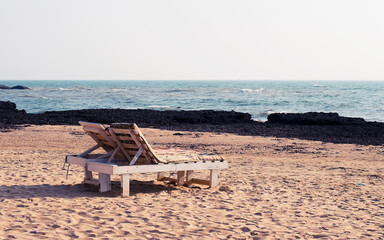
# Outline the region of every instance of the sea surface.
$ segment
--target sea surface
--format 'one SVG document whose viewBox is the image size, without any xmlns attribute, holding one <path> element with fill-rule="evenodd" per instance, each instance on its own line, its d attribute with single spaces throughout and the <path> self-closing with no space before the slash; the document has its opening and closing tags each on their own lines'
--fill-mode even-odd
<svg viewBox="0 0 384 240">
<path fill-rule="evenodd" d="M 28 87 L 32 90 L 0 90 L 0 101 L 11 101 L 16 103 L 19 110 L 24 109 L 29 113 L 39 113 L 47 111 L 106 108 L 139 109 L 174 110 L 201 110 L 205 109 L 245 112 L 252 114 L 253 120 L 266 121 L 269 113 L 290 112 L 294 113 L 313 112 L 338 112 L 341 116 L 356 117 L 361 117 L 369 121 L 377 121 L 384 122 L 384 81 L 111 81 L 79 81 L 0 81 L 0 83 L 9 86 L 22 85 Z"/>
</svg>

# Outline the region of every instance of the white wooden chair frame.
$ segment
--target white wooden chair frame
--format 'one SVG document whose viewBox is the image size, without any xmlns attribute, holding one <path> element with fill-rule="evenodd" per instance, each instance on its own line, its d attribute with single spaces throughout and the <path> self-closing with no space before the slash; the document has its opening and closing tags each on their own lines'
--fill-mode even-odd
<svg viewBox="0 0 384 240">
<path fill-rule="evenodd" d="M 228 168 L 228 164 L 226 160 L 193 161 L 172 163 L 162 163 L 155 160 L 157 159 L 151 159 L 152 163 L 148 160 L 149 164 L 141 165 L 134 165 L 138 159 L 142 154 L 149 158 L 147 155 L 155 156 L 151 148 L 142 135 L 136 125 L 134 133 L 129 129 L 123 129 L 130 132 L 139 148 L 136 154 L 133 158 L 129 156 L 113 131 L 109 128 L 109 133 L 105 136 L 111 136 L 116 147 L 114 151 L 111 151 L 97 158 L 90 159 L 84 158 L 91 152 L 98 148 L 99 142 L 95 139 L 98 144 L 84 152 L 76 156 L 68 156 L 67 161 L 71 164 L 75 164 L 83 166 L 85 170 L 85 174 L 84 183 L 99 184 L 99 192 L 105 192 L 111 190 L 111 175 L 120 175 L 121 183 L 121 189 L 122 197 L 129 197 L 130 189 L 130 174 L 135 173 L 157 173 L 157 180 L 169 180 L 169 178 L 165 178 L 165 172 L 177 172 L 177 179 L 174 179 L 177 185 L 185 185 L 190 186 L 193 184 L 202 184 L 207 185 L 212 188 L 218 185 L 218 175 L 219 169 L 224 169 Z M 122 152 L 129 162 L 129 166 L 120 166 L 111 162 L 118 150 Z M 209 180 L 199 179 L 193 178 L 193 170 L 210 170 L 210 175 Z M 85 131 L 89 132 L 90 128 L 85 126 L 93 123 L 88 123 L 80 122 Z M 99 172 L 99 180 L 92 178 L 92 172 Z M 102 131 L 108 131 L 106 128 Z"/>
</svg>

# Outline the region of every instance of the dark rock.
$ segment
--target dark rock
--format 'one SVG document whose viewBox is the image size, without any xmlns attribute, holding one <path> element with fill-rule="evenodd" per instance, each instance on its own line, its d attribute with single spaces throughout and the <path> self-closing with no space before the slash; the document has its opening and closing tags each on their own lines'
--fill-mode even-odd
<svg viewBox="0 0 384 240">
<path fill-rule="evenodd" d="M 19 119 L 23 121 L 21 122 L 25 122 L 23 120 L 27 114 L 26 114 L 25 110 L 18 111 L 16 108 L 16 104 L 12 102 L 8 101 L 7 102 L 3 101 L 0 101 L 0 131 L 9 131 L 9 129 L 14 129 L 19 128 L 14 125 L 20 123 Z"/>
<path fill-rule="evenodd" d="M 0 111 L 15 111 L 16 109 L 16 104 L 12 102 L 8 101 L 4 102 L 6 101 L 0 101 Z"/>
<path fill-rule="evenodd" d="M 1 84 L 0 84 L 0 89 L 10 89 L 12 88 L 5 85 Z"/>
<path fill-rule="evenodd" d="M 178 111 L 174 112 L 169 110 L 167 114 L 172 113 L 172 119 L 178 123 L 185 124 L 220 124 L 238 122 L 248 122 L 252 121 L 251 119 L 251 115 L 246 113 L 242 113 L 231 111 L 232 112 L 222 111 L 203 110 L 201 111 Z"/>
<path fill-rule="evenodd" d="M 25 110 L 18 111 L 16 108 L 16 104 L 12 102 L 8 101 L 0 101 L 0 131 L 10 131 L 10 129 L 15 129 L 20 128 L 14 125 L 18 123 L 18 119 L 23 119 L 26 115 L 26 114 Z"/>
<path fill-rule="evenodd" d="M 13 87 L 10 89 L 15 89 L 24 90 L 31 89 L 25 86 L 19 85 L 18 85 Z"/>
<path fill-rule="evenodd" d="M 140 125 L 153 126 L 168 126 L 186 124 L 208 124 L 219 125 L 227 123 L 248 123 L 253 122 L 250 114 L 244 113 L 206 110 L 200 111 L 162 111 L 142 109 L 131 110 L 125 109 L 86 109 L 88 110 L 55 111 L 48 111 L 42 114 L 38 114 L 39 121 L 49 122 L 49 124 L 69 124 L 67 123 L 78 124 L 78 121 L 84 121 L 105 123 L 122 122 L 131 122 L 140 123 Z"/>
<path fill-rule="evenodd" d="M 25 86 L 19 85 L 12 87 L 7 86 L 2 84 L 0 84 L 0 89 L 8 89 L 6 90 L 15 89 L 23 90 L 26 89 L 31 89 Z"/>
<path fill-rule="evenodd" d="M 240 135 L 285 138 L 295 138 L 327 142 L 369 145 L 382 145 L 384 142 L 384 123 L 372 122 L 367 122 L 362 119 L 340 117 L 337 113 L 329 113 L 285 114 L 296 116 L 290 120 L 280 120 L 282 115 L 269 115 L 269 121 L 264 123 L 251 120 L 251 115 L 232 111 L 214 111 L 210 110 L 198 111 L 163 111 L 140 109 L 133 110 L 123 109 L 96 109 L 61 111 L 48 111 L 44 113 L 36 114 L 31 114 L 27 113 L 23 110 L 16 110 L 16 104 L 9 102 L 0 102 L 0 131 L 8 131 L 22 125 L 31 124 L 42 125 L 46 124 L 55 125 L 78 125 L 78 121 L 84 121 L 108 124 L 119 122 L 137 123 L 139 127 L 151 127 L 176 131 L 231 133 Z"/>
<path fill-rule="evenodd" d="M 362 118 L 341 117 L 338 113 L 309 112 L 307 113 L 276 113 L 268 115 L 268 122 L 275 123 L 293 124 L 308 125 L 341 125 L 360 124 L 364 124 L 367 122 Z"/>
</svg>

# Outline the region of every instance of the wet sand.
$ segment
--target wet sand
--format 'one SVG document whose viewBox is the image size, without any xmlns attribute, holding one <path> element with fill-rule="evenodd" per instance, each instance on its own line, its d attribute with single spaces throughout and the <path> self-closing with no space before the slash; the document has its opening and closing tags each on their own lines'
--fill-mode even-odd
<svg viewBox="0 0 384 240">
<path fill-rule="evenodd" d="M 77 166 L 71 166 L 67 180 L 65 171 L 61 169 L 66 155 L 80 153 L 94 144 L 92 139 L 83 133 L 80 126 L 45 125 L 28 127 L 8 132 L 0 132 L 0 239 L 7 239 L 384 239 L 384 150 L 382 145 L 337 144 L 329 142 L 304 140 L 295 138 L 284 138 L 257 136 L 243 136 L 226 133 L 160 130 L 149 128 L 142 129 L 148 141 L 155 147 L 181 147 L 204 151 L 215 151 L 223 155 L 229 162 L 229 169 L 221 171 L 219 177 L 219 186 L 215 188 L 174 186 L 155 181 L 155 174 L 142 174 L 132 175 L 130 198 L 121 198 L 119 186 L 116 181 L 111 192 L 99 193 L 95 186 L 82 185 L 83 170 Z"/>
</svg>

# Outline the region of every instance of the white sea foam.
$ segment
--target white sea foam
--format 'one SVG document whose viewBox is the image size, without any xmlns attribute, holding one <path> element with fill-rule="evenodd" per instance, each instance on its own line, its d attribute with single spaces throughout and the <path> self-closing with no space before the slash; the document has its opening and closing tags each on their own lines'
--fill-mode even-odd
<svg viewBox="0 0 384 240">
<path fill-rule="evenodd" d="M 169 89 L 163 90 L 163 92 L 167 93 L 171 93 L 186 92 L 196 92 L 197 90 L 193 88 L 179 88 L 175 89 Z"/>
<path fill-rule="evenodd" d="M 272 110 L 269 110 L 260 112 L 259 113 L 258 115 L 264 117 L 268 116 L 269 114 L 276 113 L 276 112 Z"/>
<path fill-rule="evenodd" d="M 241 89 L 242 92 L 263 92 L 264 90 L 264 88 L 259 88 L 261 89 Z"/>
<path fill-rule="evenodd" d="M 70 91 L 75 89 L 71 88 L 73 89 L 68 88 L 64 88 L 60 87 L 55 90 L 64 91 Z"/>
<path fill-rule="evenodd" d="M 266 118 L 268 115 L 276 113 L 288 113 L 288 111 L 275 111 L 271 109 L 272 110 L 263 111 L 258 113 L 258 116 L 262 118 Z"/>
<path fill-rule="evenodd" d="M 171 107 L 170 106 L 156 105 L 149 105 L 151 106 L 147 106 L 147 108 L 156 109 L 170 109 Z"/>
</svg>

